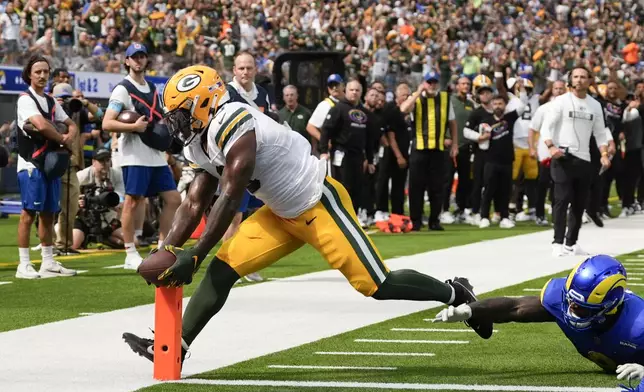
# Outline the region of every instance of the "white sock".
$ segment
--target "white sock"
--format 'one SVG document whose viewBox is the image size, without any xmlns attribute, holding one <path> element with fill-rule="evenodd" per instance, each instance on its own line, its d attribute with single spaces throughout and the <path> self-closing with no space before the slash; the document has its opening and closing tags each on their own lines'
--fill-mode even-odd
<svg viewBox="0 0 644 392">
<path fill-rule="evenodd" d="M 31 263 L 30 258 L 29 248 L 19 248 L 19 259 L 20 265 L 30 264 Z"/>
<path fill-rule="evenodd" d="M 48 246 L 42 245 L 41 253 L 42 257 L 42 262 L 43 264 L 48 263 L 52 263 L 54 262 L 53 255 L 53 246 Z"/>
<path fill-rule="evenodd" d="M 141 237 L 143 232 L 143 230 L 141 229 L 137 229 L 139 230 L 135 230 L 135 237 Z"/>
<path fill-rule="evenodd" d="M 163 242 L 162 240 L 158 240 L 158 247 L 160 250 L 163 246 Z"/>
<path fill-rule="evenodd" d="M 138 253 L 137 251 L 134 243 L 125 243 L 124 246 L 127 254 L 133 254 Z"/>
<path fill-rule="evenodd" d="M 446 303 L 449 305 L 450 305 L 454 302 L 455 298 L 455 290 L 453 286 L 449 285 L 449 286 L 451 290 L 451 295 L 450 300 Z"/>
</svg>

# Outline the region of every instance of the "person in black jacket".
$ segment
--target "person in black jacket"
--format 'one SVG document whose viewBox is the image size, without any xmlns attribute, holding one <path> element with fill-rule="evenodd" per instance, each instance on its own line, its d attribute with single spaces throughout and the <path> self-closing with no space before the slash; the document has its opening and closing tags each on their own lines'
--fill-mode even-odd
<svg viewBox="0 0 644 392">
<path fill-rule="evenodd" d="M 352 199 L 355 211 L 357 211 L 360 198 L 360 190 L 362 182 L 363 172 L 375 173 L 373 162 L 374 154 L 370 137 L 373 131 L 366 110 L 360 102 L 362 87 L 359 81 L 353 80 L 346 85 L 346 98 L 341 100 L 330 110 L 322 127 L 320 143 L 321 158 L 330 159 L 332 176 L 344 185 Z M 331 150 L 329 151 L 328 144 L 331 140 Z"/>
</svg>

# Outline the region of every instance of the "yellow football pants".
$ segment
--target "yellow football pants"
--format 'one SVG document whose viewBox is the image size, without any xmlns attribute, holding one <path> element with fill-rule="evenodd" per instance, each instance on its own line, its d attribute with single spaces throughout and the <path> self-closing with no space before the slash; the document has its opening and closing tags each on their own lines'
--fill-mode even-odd
<svg viewBox="0 0 644 392">
<path fill-rule="evenodd" d="M 537 179 L 539 170 L 538 163 L 536 158 L 530 157 L 528 149 L 524 149 L 515 147 L 514 152 L 514 157 L 512 175 L 512 180 L 517 180 L 521 171 L 524 175 L 525 180 L 532 180 Z"/>
<path fill-rule="evenodd" d="M 328 176 L 324 182 L 322 198 L 314 207 L 293 219 L 285 219 L 277 216 L 266 206 L 262 207 L 241 224 L 237 233 L 222 245 L 216 257 L 227 263 L 241 276 L 261 270 L 301 247 L 304 243 L 308 243 L 320 252 L 332 268 L 337 269 L 344 275 L 355 289 L 366 296 L 373 295 L 386 278 L 389 272 L 375 246 L 359 225 L 348 193 L 344 187 Z"/>
</svg>

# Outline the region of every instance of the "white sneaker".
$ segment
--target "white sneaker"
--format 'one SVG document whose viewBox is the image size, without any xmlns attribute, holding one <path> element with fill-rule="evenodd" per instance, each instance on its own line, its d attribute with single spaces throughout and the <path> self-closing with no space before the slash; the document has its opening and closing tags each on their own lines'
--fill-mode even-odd
<svg viewBox="0 0 644 392">
<path fill-rule="evenodd" d="M 126 256 L 124 267 L 124 269 L 132 270 L 136 270 L 143 261 L 143 259 L 138 252 L 137 253 L 133 253 L 129 254 L 129 252 Z"/>
<path fill-rule="evenodd" d="M 634 209 L 631 207 L 625 207 L 627 208 L 623 208 L 619 216 L 621 218 L 630 217 L 628 216 L 634 215 Z"/>
<path fill-rule="evenodd" d="M 481 217 L 480 214 L 477 213 L 471 217 L 470 224 L 471 224 L 475 226 L 479 226 L 481 221 Z"/>
<path fill-rule="evenodd" d="M 527 213 L 523 211 L 522 211 L 517 214 L 515 220 L 518 222 L 536 221 L 536 215 L 533 213 Z"/>
<path fill-rule="evenodd" d="M 42 247 L 42 246 L 39 242 L 39 244 L 33 247 L 31 247 L 31 250 L 34 251 L 41 251 Z"/>
<path fill-rule="evenodd" d="M 376 211 L 374 217 L 375 222 L 389 221 L 388 220 L 387 213 L 382 211 Z"/>
<path fill-rule="evenodd" d="M 585 256 L 589 255 L 589 253 L 585 251 L 577 244 L 574 245 L 570 247 L 568 246 L 563 245 L 563 251 L 564 255 L 569 256 Z"/>
<path fill-rule="evenodd" d="M 501 218 L 500 219 L 500 214 L 495 213 L 492 218 L 491 221 L 492 223 L 496 224 L 500 222 Z"/>
<path fill-rule="evenodd" d="M 440 219 L 440 223 L 443 224 L 453 224 L 455 221 L 454 215 L 449 211 L 443 211 L 445 212 L 441 213 Z"/>
<path fill-rule="evenodd" d="M 561 257 L 565 255 L 564 251 L 563 246 L 562 244 L 558 244 L 554 243 L 553 245 L 552 243 L 552 256 L 555 257 Z"/>
<path fill-rule="evenodd" d="M 591 220 L 587 213 L 584 213 L 582 216 L 582 224 L 586 224 L 590 222 Z"/>
<path fill-rule="evenodd" d="M 486 228 L 490 227 L 490 220 L 486 218 L 482 218 L 484 219 L 480 219 L 479 228 Z"/>
<path fill-rule="evenodd" d="M 21 279 L 36 279 L 40 278 L 40 276 L 31 263 L 25 264 L 21 264 L 18 266 L 15 277 Z"/>
<path fill-rule="evenodd" d="M 261 275 L 257 272 L 255 272 L 247 275 L 243 278 L 249 282 L 260 282 L 264 280 Z"/>
<path fill-rule="evenodd" d="M 549 222 L 548 222 L 547 218 L 536 218 L 536 225 L 539 226 L 549 226 Z"/>
<path fill-rule="evenodd" d="M 505 218 L 500 221 L 499 227 L 503 229 L 510 229 L 515 227 L 515 223 L 510 220 L 511 219 Z"/>
<path fill-rule="evenodd" d="M 71 276 L 78 274 L 76 270 L 65 268 L 61 263 L 54 260 L 53 262 L 42 262 L 40 267 L 39 274 L 42 277 Z"/>
</svg>

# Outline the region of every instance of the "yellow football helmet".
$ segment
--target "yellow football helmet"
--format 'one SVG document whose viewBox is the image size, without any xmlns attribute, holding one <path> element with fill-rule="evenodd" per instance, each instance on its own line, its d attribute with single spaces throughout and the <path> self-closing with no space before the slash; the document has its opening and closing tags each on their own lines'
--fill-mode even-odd
<svg viewBox="0 0 644 392">
<path fill-rule="evenodd" d="M 163 93 L 163 101 L 164 117 L 170 133 L 173 137 L 178 138 L 186 147 L 198 135 L 204 131 L 210 123 L 219 107 L 230 100 L 225 84 L 215 69 L 201 65 L 195 65 L 181 70 L 176 73 L 166 82 Z"/>
<path fill-rule="evenodd" d="M 492 91 L 493 87 L 491 79 L 485 75 L 481 74 L 474 78 L 472 85 L 473 87 L 473 93 L 476 94 L 478 93 L 478 89 L 482 88 L 486 88 Z"/>
<path fill-rule="evenodd" d="M 534 89 L 534 87 L 533 82 L 526 78 L 523 78 L 523 83 L 525 88 L 528 89 Z"/>
</svg>

